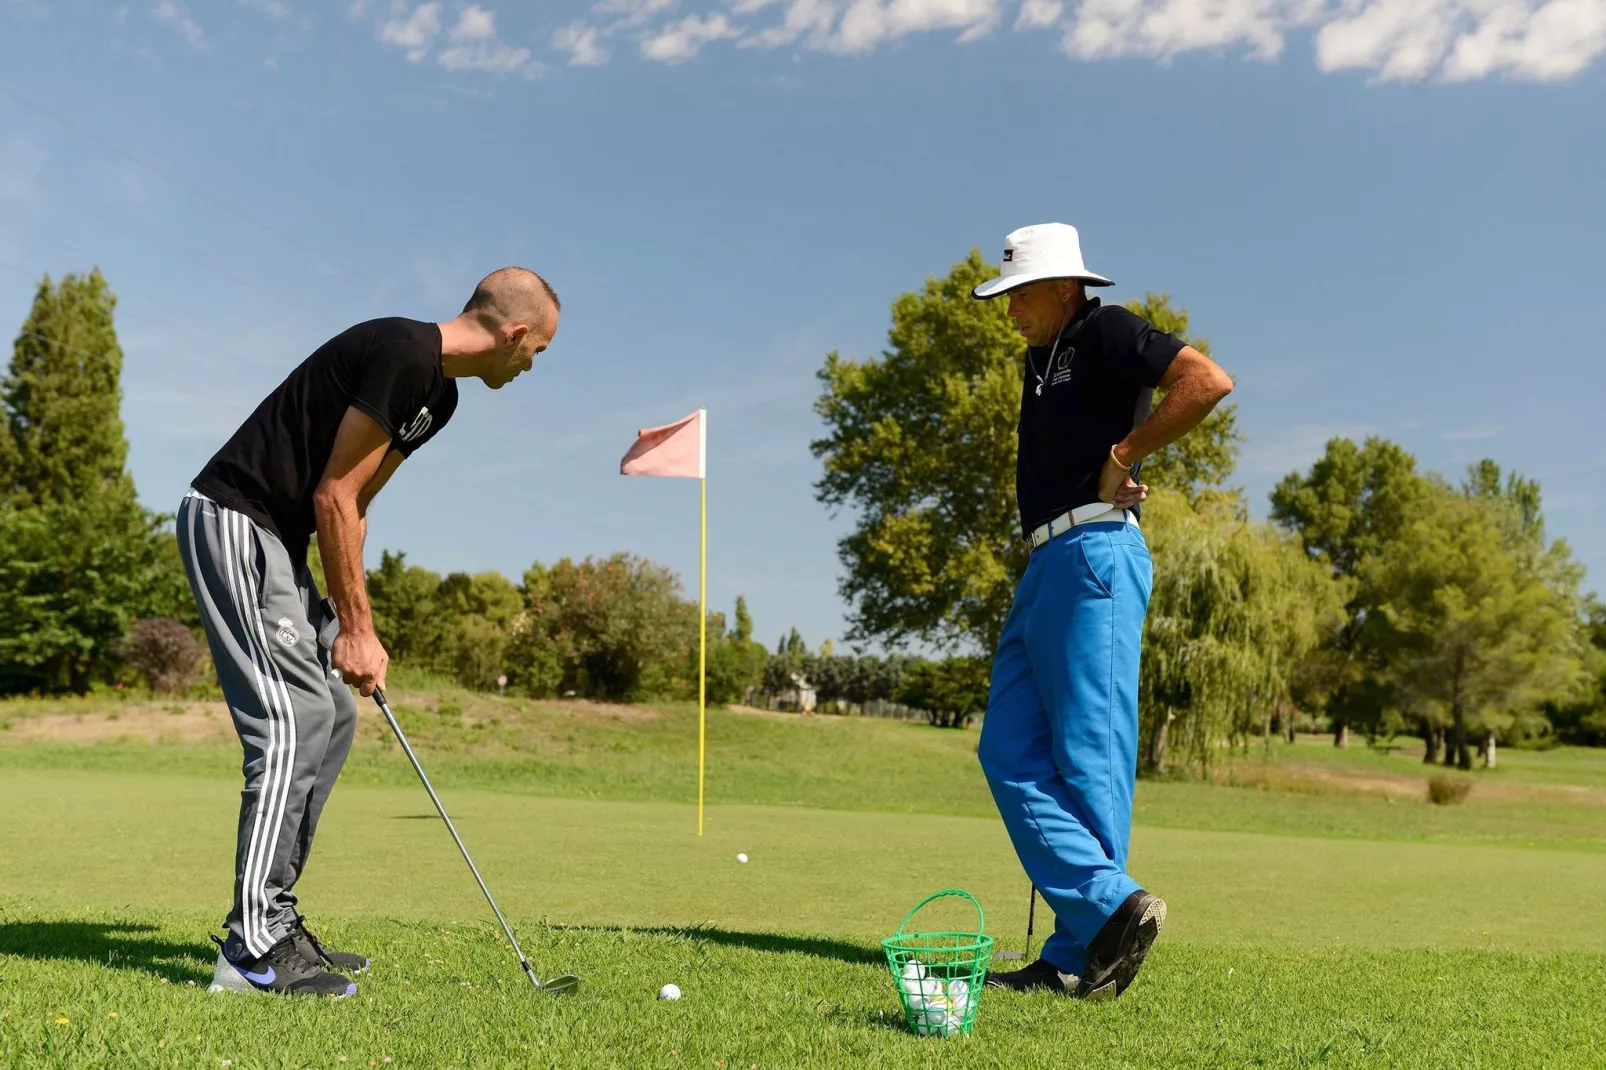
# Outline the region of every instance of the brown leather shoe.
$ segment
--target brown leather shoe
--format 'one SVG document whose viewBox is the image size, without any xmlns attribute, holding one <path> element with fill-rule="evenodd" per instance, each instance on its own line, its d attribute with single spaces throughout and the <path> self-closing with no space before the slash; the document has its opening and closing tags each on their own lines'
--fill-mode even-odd
<svg viewBox="0 0 1606 1070">
<path fill-rule="evenodd" d="M 1066 995 L 1076 995 L 1079 981 L 1078 976 L 1059 971 L 1057 967 L 1043 959 L 1039 959 L 1018 970 L 1003 972 L 989 972 L 985 982 L 985 987 L 1011 989 L 1016 991 L 1051 990 Z"/>
<path fill-rule="evenodd" d="M 1167 908 L 1164 900 L 1140 889 L 1129 896 L 1105 924 L 1088 949 L 1087 965 L 1076 994 L 1083 999 L 1111 999 L 1125 992 L 1137 975 L 1149 950 L 1166 920 Z"/>
</svg>

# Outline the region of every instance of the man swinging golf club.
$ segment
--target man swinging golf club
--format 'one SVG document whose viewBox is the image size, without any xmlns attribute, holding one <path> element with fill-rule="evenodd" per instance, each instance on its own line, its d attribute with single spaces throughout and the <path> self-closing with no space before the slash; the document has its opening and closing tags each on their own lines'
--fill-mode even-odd
<svg viewBox="0 0 1606 1070">
<path fill-rule="evenodd" d="M 987 985 L 1022 990 L 1045 988 L 1082 998 L 1112 999 L 1130 986 L 1165 919 L 1166 905 L 1126 874 L 1137 751 L 1139 658 L 1143 624 L 1152 584 L 1152 564 L 1138 524 L 1138 506 L 1148 491 L 1133 478 L 1142 460 L 1195 428 L 1233 387 L 1228 375 L 1207 357 L 1125 309 L 1087 298 L 1086 286 L 1110 286 L 1112 281 L 1085 268 L 1076 228 L 1052 222 L 1019 229 L 1006 236 L 1001 275 L 972 291 L 979 300 L 1009 294 L 1008 311 L 1028 343 L 1018 434 L 1017 497 L 1023 534 L 1034 547 L 999 641 L 979 748 L 980 762 L 1023 867 L 1055 915 L 1055 929 L 1037 960 L 1018 970 L 989 975 Z M 1166 396 L 1150 414 L 1150 397 L 1156 387 Z"/>
<path fill-rule="evenodd" d="M 474 377 L 497 390 L 528 369 L 556 334 L 560 302 L 545 281 L 527 269 L 510 266 L 481 280 L 459 317 L 437 324 L 393 317 L 357 324 L 319 347 L 264 400 L 196 477 L 177 514 L 178 544 L 245 758 L 232 903 L 212 987 L 345 997 L 357 992 L 348 975 L 368 969 L 366 957 L 325 947 L 303 924 L 293 889 L 304 868 L 322 809 L 353 742 L 357 709 L 347 684 L 367 695 L 384 686 L 388 657 L 375 633 L 365 588 L 362 554 L 368 505 L 403 461 L 445 427 L 458 405 L 457 378 Z M 331 597 L 323 600 L 306 565 L 308 546 L 315 532 Z"/>
</svg>

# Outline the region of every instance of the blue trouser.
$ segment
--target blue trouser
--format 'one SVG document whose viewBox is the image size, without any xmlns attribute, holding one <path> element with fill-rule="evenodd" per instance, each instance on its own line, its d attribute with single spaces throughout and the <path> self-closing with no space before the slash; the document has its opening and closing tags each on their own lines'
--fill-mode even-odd
<svg viewBox="0 0 1606 1070">
<path fill-rule="evenodd" d="M 1111 915 L 1139 885 L 1125 873 L 1136 770 L 1139 665 L 1142 629 L 1152 585 L 1152 561 L 1141 533 L 1135 525 L 1101 522 L 1077 526 L 1034 552 L 1019 586 L 993 662 L 990 694 L 977 754 L 1022 866 L 1056 916 L 1055 932 L 1043 946 L 1042 957 L 1066 973 L 1083 974 L 1087 947 Z"/>
</svg>

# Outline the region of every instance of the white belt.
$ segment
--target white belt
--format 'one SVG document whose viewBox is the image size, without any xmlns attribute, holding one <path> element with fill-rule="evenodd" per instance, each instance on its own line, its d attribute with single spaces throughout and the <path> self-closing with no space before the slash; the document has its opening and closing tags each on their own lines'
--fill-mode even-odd
<svg viewBox="0 0 1606 1070">
<path fill-rule="evenodd" d="M 1138 527 L 1137 517 L 1128 510 L 1117 508 L 1105 502 L 1094 502 L 1079 507 L 1053 518 L 1032 531 L 1029 538 L 1034 550 L 1045 545 L 1054 538 L 1077 526 L 1090 523 L 1103 522 L 1128 523 Z"/>
</svg>

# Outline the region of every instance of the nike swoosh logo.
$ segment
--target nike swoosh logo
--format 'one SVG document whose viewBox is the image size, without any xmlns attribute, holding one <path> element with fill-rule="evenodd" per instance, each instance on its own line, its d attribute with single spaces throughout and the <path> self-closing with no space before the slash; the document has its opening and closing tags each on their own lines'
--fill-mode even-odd
<svg viewBox="0 0 1606 1070">
<path fill-rule="evenodd" d="M 265 973 L 253 973 L 242 970 L 242 975 L 249 981 L 256 984 L 272 984 L 276 978 L 275 970 L 270 966 Z"/>
</svg>

